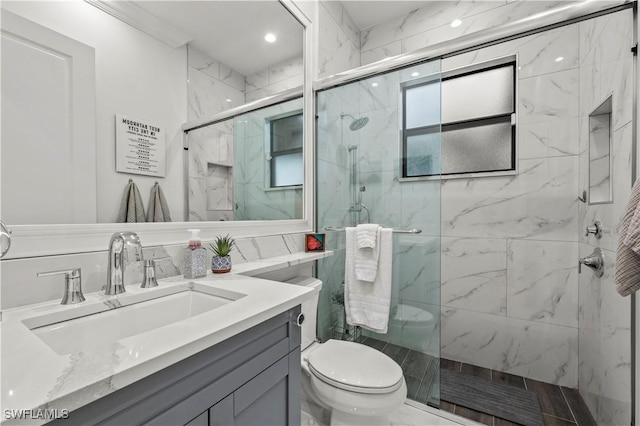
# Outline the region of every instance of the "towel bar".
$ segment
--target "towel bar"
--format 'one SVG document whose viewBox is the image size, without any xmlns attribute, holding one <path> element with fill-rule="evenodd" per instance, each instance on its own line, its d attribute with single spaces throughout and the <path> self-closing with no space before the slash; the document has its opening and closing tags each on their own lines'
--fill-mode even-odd
<svg viewBox="0 0 640 426">
<path fill-rule="evenodd" d="M 422 229 L 393 229 L 393 233 L 412 234 L 417 234 L 422 233 Z M 343 227 L 336 227 L 328 226 L 324 228 L 324 230 L 329 231 L 343 231 L 347 228 Z"/>
</svg>

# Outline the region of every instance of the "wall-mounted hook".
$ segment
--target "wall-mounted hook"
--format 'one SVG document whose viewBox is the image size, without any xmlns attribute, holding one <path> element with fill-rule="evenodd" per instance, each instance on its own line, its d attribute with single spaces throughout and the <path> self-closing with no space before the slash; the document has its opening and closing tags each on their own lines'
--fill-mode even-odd
<svg viewBox="0 0 640 426">
<path fill-rule="evenodd" d="M 584 203 L 587 203 L 587 191 L 583 189 L 582 196 L 578 196 L 578 200 Z"/>
</svg>

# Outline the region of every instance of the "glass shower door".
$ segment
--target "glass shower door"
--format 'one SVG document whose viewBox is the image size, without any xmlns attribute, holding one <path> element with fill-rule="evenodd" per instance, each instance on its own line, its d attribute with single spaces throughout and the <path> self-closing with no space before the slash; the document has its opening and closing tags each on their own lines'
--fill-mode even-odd
<svg viewBox="0 0 640 426">
<path fill-rule="evenodd" d="M 318 276 L 324 283 L 320 298 L 318 318 L 318 336 L 323 341 L 331 338 L 358 341 L 386 353 L 402 367 L 407 384 L 409 398 L 419 402 L 439 406 L 440 306 L 440 60 L 377 75 L 345 85 L 317 92 L 317 216 L 318 232 L 327 232 L 327 247 L 335 252 L 334 256 L 319 261 Z M 345 252 L 345 227 L 355 226 L 360 223 L 374 223 L 394 229 L 393 248 L 391 299 L 387 334 L 381 334 L 345 324 L 344 302 Z"/>
</svg>

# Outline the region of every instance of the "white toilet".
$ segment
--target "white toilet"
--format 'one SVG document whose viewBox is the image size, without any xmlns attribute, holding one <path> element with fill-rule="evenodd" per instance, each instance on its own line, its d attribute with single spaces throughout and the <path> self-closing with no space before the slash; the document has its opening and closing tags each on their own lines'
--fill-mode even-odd
<svg viewBox="0 0 640 426">
<path fill-rule="evenodd" d="M 318 292 L 313 298 L 301 305 L 305 319 L 302 326 L 301 360 L 303 389 L 315 402 L 331 411 L 331 425 L 388 425 L 388 414 L 400 407 L 406 399 L 407 388 L 400 366 L 385 354 L 362 344 L 338 340 L 329 340 L 324 343 L 316 342 L 316 332 Z M 323 282 L 314 278 L 299 277 L 288 281 L 288 283 L 306 286 L 320 290 Z"/>
</svg>

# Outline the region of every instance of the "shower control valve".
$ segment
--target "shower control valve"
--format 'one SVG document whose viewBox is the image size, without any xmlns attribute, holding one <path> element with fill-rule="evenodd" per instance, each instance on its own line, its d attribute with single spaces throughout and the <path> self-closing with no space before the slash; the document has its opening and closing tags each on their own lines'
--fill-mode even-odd
<svg viewBox="0 0 640 426">
<path fill-rule="evenodd" d="M 599 278 L 603 276 L 604 272 L 604 258 L 602 252 L 599 248 L 596 248 L 593 253 L 583 258 L 579 259 L 578 269 L 578 273 L 581 273 L 582 265 L 586 266 L 593 270 L 595 275 Z"/>
</svg>

